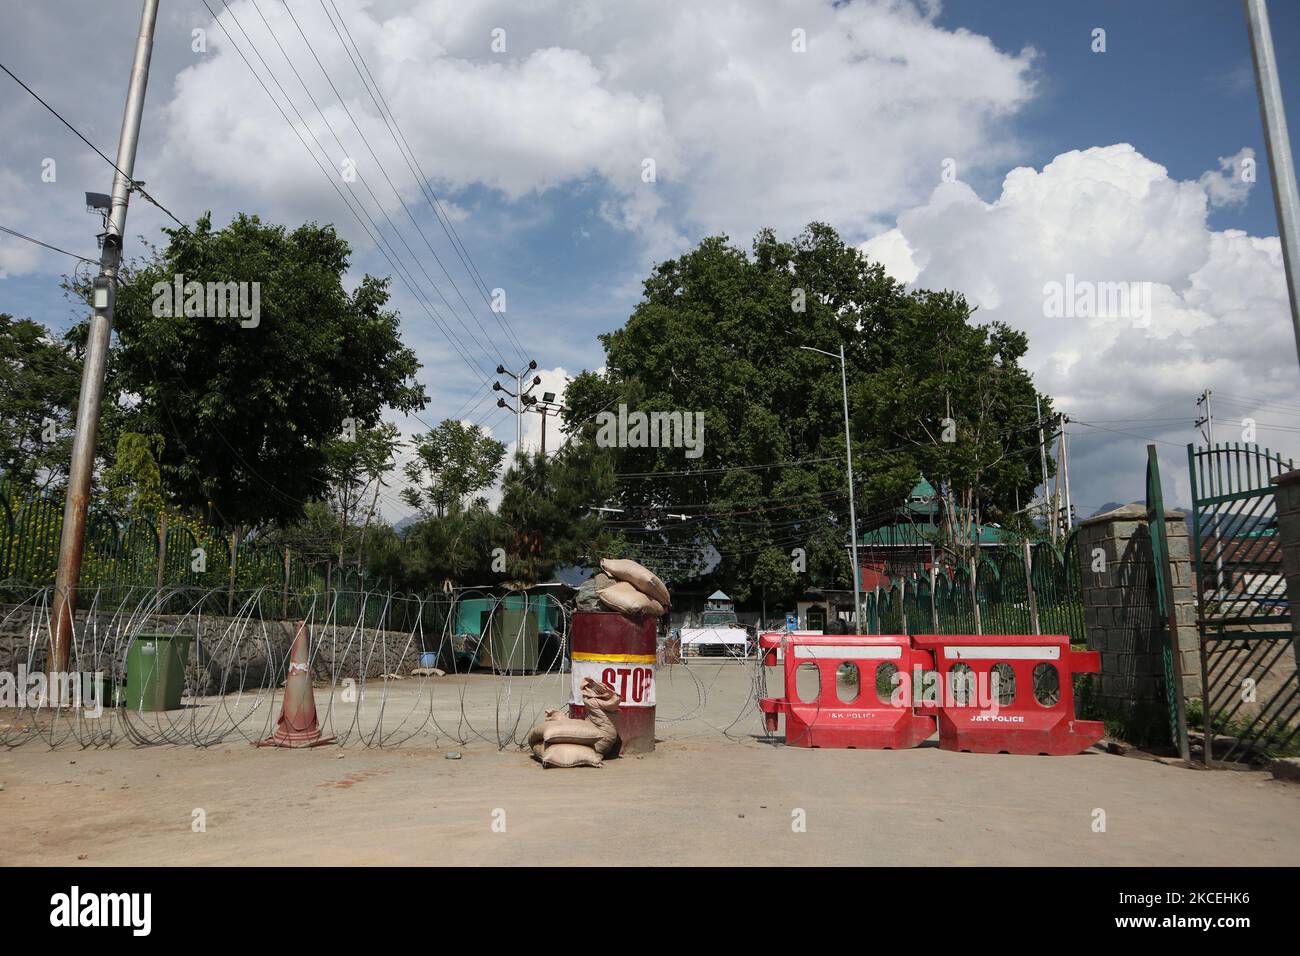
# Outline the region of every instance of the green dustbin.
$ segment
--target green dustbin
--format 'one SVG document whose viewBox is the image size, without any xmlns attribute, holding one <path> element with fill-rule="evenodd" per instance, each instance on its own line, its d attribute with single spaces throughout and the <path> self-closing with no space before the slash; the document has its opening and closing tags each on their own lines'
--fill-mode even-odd
<svg viewBox="0 0 1300 956">
<path fill-rule="evenodd" d="M 189 635 L 175 634 L 138 634 L 128 648 L 126 663 L 127 675 L 125 705 L 128 709 L 143 711 L 159 711 L 179 708 L 184 684 L 186 663 L 191 639 Z"/>
</svg>

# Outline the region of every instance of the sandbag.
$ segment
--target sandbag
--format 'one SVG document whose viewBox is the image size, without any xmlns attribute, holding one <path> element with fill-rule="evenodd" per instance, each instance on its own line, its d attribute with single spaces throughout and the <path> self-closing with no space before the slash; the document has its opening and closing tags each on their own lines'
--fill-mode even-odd
<svg viewBox="0 0 1300 956">
<path fill-rule="evenodd" d="M 619 741 L 618 716 L 621 699 L 619 695 L 605 685 L 590 678 L 584 678 L 580 686 L 580 691 L 588 722 L 600 731 L 602 737 L 592 745 L 596 751 L 603 756 L 616 752 Z"/>
<path fill-rule="evenodd" d="M 645 615 L 660 616 L 664 613 L 664 607 L 656 600 L 643 593 L 630 583 L 621 581 L 597 593 L 600 601 L 615 610 L 627 614 L 641 616 Z"/>
<path fill-rule="evenodd" d="M 544 721 L 531 727 L 527 739 L 527 743 L 535 759 L 541 760 L 545 743 L 544 734 L 548 727 L 553 726 L 555 722 L 570 720 L 567 713 L 567 709 L 551 708 L 544 711 Z"/>
<path fill-rule="evenodd" d="M 600 767 L 603 762 L 602 756 L 591 747 L 579 744 L 565 743 L 556 743 L 545 747 L 542 758 L 543 768 Z"/>
<path fill-rule="evenodd" d="M 618 581 L 630 583 L 640 592 L 652 598 L 662 606 L 671 605 L 670 594 L 662 580 L 651 571 L 634 560 L 606 558 L 601 560 L 601 568 L 610 576 Z"/>
<path fill-rule="evenodd" d="M 600 591 L 616 583 L 614 579 L 603 573 L 599 572 L 579 587 L 575 599 L 576 609 L 580 611 L 594 611 L 601 610 L 601 605 L 598 595 Z"/>
<path fill-rule="evenodd" d="M 542 738 L 547 747 L 554 744 L 571 743 L 592 747 L 604 737 L 604 732 L 593 723 L 586 720 L 566 719 L 568 720 L 547 722 L 542 725 Z"/>
</svg>

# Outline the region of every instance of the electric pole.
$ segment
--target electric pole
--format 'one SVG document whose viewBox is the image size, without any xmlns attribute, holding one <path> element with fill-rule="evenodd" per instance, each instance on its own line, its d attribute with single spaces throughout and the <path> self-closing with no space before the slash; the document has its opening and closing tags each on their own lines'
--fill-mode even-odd
<svg viewBox="0 0 1300 956">
<path fill-rule="evenodd" d="M 1213 447 L 1213 421 L 1211 400 L 1212 390 L 1207 388 L 1199 396 L 1196 403 L 1199 409 L 1201 405 L 1205 405 L 1205 415 L 1198 417 L 1194 426 L 1201 429 L 1202 438 L 1207 448 Z"/>
<path fill-rule="evenodd" d="M 1277 216 L 1295 338 L 1300 353 L 1300 216 L 1300 195 L 1297 185 L 1269 20 L 1265 0 L 1244 0 L 1248 29 L 1269 168 Z"/>
<path fill-rule="evenodd" d="M 1212 390 L 1207 387 L 1197 399 L 1198 410 L 1204 404 L 1205 414 L 1197 418 L 1194 426 L 1201 429 L 1201 435 L 1207 450 L 1213 449 L 1214 444 L 1213 439 Z M 1222 558 L 1222 545 L 1220 537 L 1219 516 L 1219 509 L 1217 505 L 1211 513 L 1211 522 L 1213 530 L 1216 583 L 1221 592 L 1224 587 L 1224 576 Z M 1219 493 L 1216 484 L 1215 476 L 1216 468 L 1208 468 L 1209 492 L 1212 498 Z"/>
<path fill-rule="evenodd" d="M 525 410 L 539 414 L 542 420 L 541 437 L 541 457 L 546 458 L 546 442 L 547 418 L 551 416 L 557 416 L 564 410 L 564 406 L 556 402 L 556 394 L 552 392 L 544 392 L 541 401 L 530 403 Z"/>
<path fill-rule="evenodd" d="M 1070 419 L 1064 414 L 1060 414 L 1060 431 L 1061 453 L 1063 473 L 1063 482 L 1065 517 L 1065 534 L 1069 534 L 1073 527 L 1073 511 L 1069 480 L 1068 445 L 1068 434 L 1066 428 Z"/>
<path fill-rule="evenodd" d="M 49 663 L 51 704 L 62 705 L 63 682 L 55 675 L 66 673 L 73 634 L 76 594 L 80 576 L 95 450 L 129 196 L 135 185 L 133 173 L 146 90 L 159 0 L 144 0 L 117 152 L 110 207 L 103 239 L 99 273 L 93 284 L 91 317 L 78 403 L 62 529 L 51 625 Z"/>
<path fill-rule="evenodd" d="M 531 359 L 526 368 L 517 373 L 510 372 L 501 365 L 496 366 L 497 375 L 509 375 L 515 379 L 516 391 L 512 391 L 498 382 L 494 382 L 492 387 L 494 391 L 502 391 L 516 399 L 517 407 L 511 405 L 502 398 L 498 399 L 497 406 L 514 412 L 516 419 L 516 454 L 522 454 L 522 413 L 530 406 L 537 403 L 537 399 L 529 394 L 534 387 L 541 384 L 541 376 L 534 376 L 525 387 L 524 378 L 537 368 L 537 362 Z"/>
<path fill-rule="evenodd" d="M 1052 496 L 1052 540 L 1056 542 L 1058 530 L 1063 538 L 1072 528 L 1072 505 L 1069 486 L 1068 465 L 1068 450 L 1066 428 L 1069 418 L 1064 413 L 1057 413 L 1054 417 L 1054 424 L 1057 430 L 1054 436 L 1057 440 L 1055 485 Z"/>
<path fill-rule="evenodd" d="M 1041 410 L 1041 402 L 1036 394 L 1035 404 L 1036 408 L 1036 416 L 1038 423 L 1038 434 L 1040 457 L 1042 488 L 1043 500 L 1045 504 L 1048 500 L 1048 479 L 1046 447 Z M 1051 538 L 1055 540 L 1054 530 Z"/>
</svg>

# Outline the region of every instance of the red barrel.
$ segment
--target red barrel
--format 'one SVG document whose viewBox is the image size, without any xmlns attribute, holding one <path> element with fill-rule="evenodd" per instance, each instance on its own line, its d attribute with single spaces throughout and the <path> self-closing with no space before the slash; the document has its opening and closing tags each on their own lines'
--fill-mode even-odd
<svg viewBox="0 0 1300 956">
<path fill-rule="evenodd" d="M 657 621 L 655 617 L 631 618 L 617 612 L 574 612 L 571 621 L 572 660 L 570 716 L 580 719 L 586 717 L 579 686 L 587 676 L 606 685 L 622 698 L 618 721 L 622 754 L 648 753 L 654 751 L 656 702 L 654 679 Z"/>
</svg>

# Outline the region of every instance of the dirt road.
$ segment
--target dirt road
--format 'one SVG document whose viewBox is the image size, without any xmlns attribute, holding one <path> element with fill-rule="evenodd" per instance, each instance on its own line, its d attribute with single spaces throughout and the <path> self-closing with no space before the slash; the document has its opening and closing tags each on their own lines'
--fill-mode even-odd
<svg viewBox="0 0 1300 956">
<path fill-rule="evenodd" d="M 599 857 L 625 864 L 1130 864 L 1251 865 L 1300 863 L 1300 786 L 1273 781 L 1265 774 L 1192 770 L 1097 752 L 1066 758 L 949 754 L 932 745 L 901 752 L 806 750 L 773 746 L 757 738 L 758 721 L 747 715 L 724 736 L 720 731 L 746 710 L 750 677 L 737 665 L 707 665 L 685 678 L 660 681 L 660 715 L 686 717 L 661 724 L 662 742 L 654 755 L 610 761 L 602 769 L 543 770 L 518 750 L 500 751 L 489 741 L 462 744 L 419 738 L 393 750 L 326 747 L 307 751 L 257 750 L 240 741 L 203 749 L 181 746 L 52 750 L 34 743 L 0 755 L 0 862 L 7 864 L 582 864 Z M 483 707 L 492 677 L 467 679 Z"/>
</svg>

